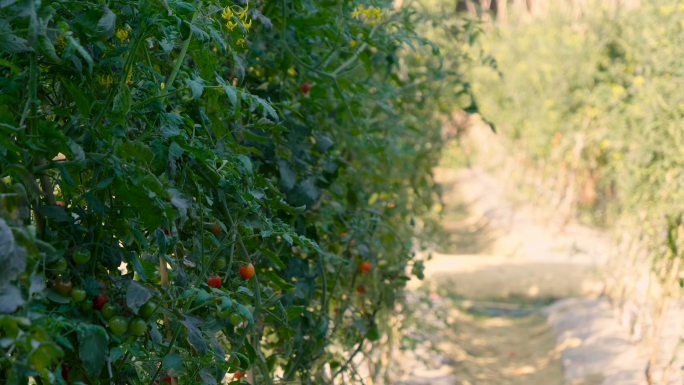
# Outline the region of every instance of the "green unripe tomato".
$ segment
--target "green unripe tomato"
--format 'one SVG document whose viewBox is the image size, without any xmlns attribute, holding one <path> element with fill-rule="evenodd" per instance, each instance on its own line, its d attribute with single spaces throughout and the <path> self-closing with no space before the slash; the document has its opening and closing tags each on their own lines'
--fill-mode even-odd
<svg viewBox="0 0 684 385">
<path fill-rule="evenodd" d="M 114 229 L 118 231 L 124 231 L 128 229 L 129 228 L 129 224 L 127 220 L 122 218 L 119 218 L 115 220 L 113 224 Z"/>
<path fill-rule="evenodd" d="M 54 272 L 62 272 L 66 270 L 67 266 L 67 261 L 63 258 L 59 258 L 57 261 L 50 266 L 49 270 L 51 270 Z"/>
<path fill-rule="evenodd" d="M 112 333 L 116 335 L 118 335 L 122 334 L 126 332 L 128 328 L 128 322 L 125 317 L 117 316 L 113 316 L 109 321 L 109 325 L 108 325 Z"/>
<path fill-rule="evenodd" d="M 90 251 L 87 249 L 79 249 L 75 251 L 74 252 L 72 258 L 77 265 L 82 265 L 86 263 L 90 260 Z"/>
<path fill-rule="evenodd" d="M 105 320 L 109 320 L 113 317 L 117 315 L 119 310 L 117 306 L 113 304 L 108 302 L 103 305 L 101 311 L 102 316 Z"/>
<path fill-rule="evenodd" d="M 129 331 L 134 335 L 142 335 L 146 332 L 147 328 L 147 324 L 146 323 L 143 319 L 139 318 L 134 318 L 129 322 L 128 327 Z"/>
<path fill-rule="evenodd" d="M 228 317 L 230 314 L 230 310 L 226 309 L 226 310 L 221 309 L 217 309 L 216 313 L 218 317 L 223 319 L 224 318 Z"/>
<path fill-rule="evenodd" d="M 142 317 L 146 319 L 149 319 L 153 315 L 155 310 L 157 306 L 157 304 L 150 300 L 151 301 L 148 301 L 139 308 L 138 314 Z"/>
<path fill-rule="evenodd" d="M 84 311 L 88 311 L 92 309 L 93 305 L 93 302 L 89 300 L 90 301 L 84 301 L 80 303 L 80 309 Z"/>
<path fill-rule="evenodd" d="M 242 321 L 242 317 L 238 314 L 236 313 L 234 313 L 230 315 L 229 320 L 231 324 L 235 326 L 239 325 Z"/>
<path fill-rule="evenodd" d="M 222 270 L 226 265 L 226 259 L 223 257 L 218 257 L 213 261 L 212 266 L 217 270 Z"/>
<path fill-rule="evenodd" d="M 81 302 L 85 299 L 86 295 L 86 293 L 84 289 L 76 287 L 72 289 L 70 294 L 75 303 L 77 303 Z"/>
</svg>

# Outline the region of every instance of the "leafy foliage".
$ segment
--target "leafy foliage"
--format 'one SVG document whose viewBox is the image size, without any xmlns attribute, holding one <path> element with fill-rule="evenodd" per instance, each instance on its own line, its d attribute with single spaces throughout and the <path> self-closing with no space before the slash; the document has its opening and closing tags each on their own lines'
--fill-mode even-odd
<svg viewBox="0 0 684 385">
<path fill-rule="evenodd" d="M 393 8 L 390 2 L 359 3 L 347 1 L 320 2 L 307 0 L 237 3 L 220 0 L 188 2 L 159 0 L 91 2 L 12 0 L 1 2 L 0 63 L 4 75 L 0 80 L 0 265 L 1 376 L 9 383 L 26 383 L 29 375 L 48 383 L 79 382 L 153 383 L 168 374 L 182 383 L 216 383 L 237 370 L 249 370 L 253 383 L 313 378 L 314 383 L 330 382 L 349 371 L 351 358 L 389 327 L 378 322 L 400 296 L 409 265 L 415 275 L 422 275 L 422 264 L 415 262 L 412 224 L 434 203 L 430 173 L 439 149 L 439 115 L 430 100 L 434 85 L 457 87 L 461 80 L 456 67 L 444 71 L 438 49 L 414 32 L 415 11 Z M 143 337 L 118 333 L 120 318 L 111 326 L 100 310 L 106 301 L 115 305 L 124 318 L 144 317 L 149 325 Z M 238 266 L 252 262 L 257 272 L 247 281 L 238 274 Z M 74 287 L 85 289 L 86 299 L 78 303 L 68 293 Z M 359 272 L 356 267 L 365 260 L 374 266 L 369 272 Z M 219 287 L 205 283 L 209 277 L 220 277 Z M 354 289 L 363 284 L 364 295 Z"/>
</svg>

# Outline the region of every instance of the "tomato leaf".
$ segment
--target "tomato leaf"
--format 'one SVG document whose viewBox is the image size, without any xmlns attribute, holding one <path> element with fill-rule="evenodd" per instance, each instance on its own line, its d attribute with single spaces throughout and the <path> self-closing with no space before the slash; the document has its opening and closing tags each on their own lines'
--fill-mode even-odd
<svg viewBox="0 0 684 385">
<path fill-rule="evenodd" d="M 288 283 L 279 276 L 272 271 L 267 270 L 262 273 L 264 275 L 270 279 L 270 280 L 284 291 L 291 291 L 295 289 L 295 286 L 289 283 Z"/>
<path fill-rule="evenodd" d="M 142 284 L 134 280 L 131 280 L 128 287 L 126 297 L 126 302 L 127 306 L 131 309 L 137 314 L 140 307 L 150 299 L 153 295 L 150 289 Z"/>
<path fill-rule="evenodd" d="M 100 374 L 105 362 L 105 357 L 108 352 L 107 348 L 108 344 L 107 338 L 107 334 L 104 328 L 94 325 L 80 324 L 77 333 L 79 345 L 79 355 L 82 365 L 89 377 L 97 378 Z"/>
<path fill-rule="evenodd" d="M 264 248 L 260 247 L 257 246 L 256 249 L 271 260 L 276 267 L 280 269 L 285 269 L 286 267 L 282 260 L 274 253 Z"/>
</svg>

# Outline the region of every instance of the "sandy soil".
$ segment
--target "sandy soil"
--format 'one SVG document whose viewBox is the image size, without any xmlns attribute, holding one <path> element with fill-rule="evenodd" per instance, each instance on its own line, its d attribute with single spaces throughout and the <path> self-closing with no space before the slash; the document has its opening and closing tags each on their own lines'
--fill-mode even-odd
<svg viewBox="0 0 684 385">
<path fill-rule="evenodd" d="M 419 362 L 401 384 L 465 385 L 486 384 L 522 384 L 537 385 L 571 384 L 644 385 L 645 361 L 614 318 L 609 303 L 601 297 L 603 285 L 600 279 L 600 269 L 609 254 L 610 239 L 600 232 L 572 223 L 561 233 L 554 224 L 537 222 L 534 208 L 513 206 L 507 199 L 506 193 L 496 179 L 479 169 L 436 169 L 435 176 L 443 192 L 444 228 L 448 230 L 450 239 L 435 247 L 443 253 L 433 253 L 433 258 L 426 266 L 426 280 L 409 283 L 417 296 L 430 294 L 436 316 L 426 316 L 422 327 L 430 336 L 424 348 L 420 347 L 408 358 Z"/>
</svg>

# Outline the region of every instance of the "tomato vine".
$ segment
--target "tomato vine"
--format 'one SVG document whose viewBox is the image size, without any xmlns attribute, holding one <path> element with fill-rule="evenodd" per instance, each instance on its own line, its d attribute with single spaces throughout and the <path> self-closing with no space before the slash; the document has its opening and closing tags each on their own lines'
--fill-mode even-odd
<svg viewBox="0 0 684 385">
<path fill-rule="evenodd" d="M 26 384 L 31 376 L 37 383 L 217 383 L 225 379 L 267 384 L 292 380 L 328 383 L 349 372 L 354 355 L 363 354 L 366 341 L 377 341 L 386 328 L 377 316 L 391 311 L 410 273 L 422 277 L 422 265 L 413 252 L 421 246 L 414 224 L 435 200 L 430 172 L 438 155 L 440 112 L 431 99 L 440 89 L 463 86 L 458 68 L 443 68 L 438 48 L 415 32 L 416 13 L 410 7 L 394 8 L 390 1 L 365 2 L 296 0 L 235 2 L 224 0 L 186 2 L 161 0 L 58 1 L 6 0 L 0 6 L 0 169 L 0 378 L 7 383 Z"/>
</svg>

